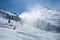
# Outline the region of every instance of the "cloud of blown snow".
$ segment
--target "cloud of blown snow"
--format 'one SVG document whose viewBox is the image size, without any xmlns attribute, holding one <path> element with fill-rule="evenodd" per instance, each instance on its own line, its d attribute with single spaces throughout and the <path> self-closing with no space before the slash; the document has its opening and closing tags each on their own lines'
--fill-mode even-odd
<svg viewBox="0 0 60 40">
<path fill-rule="evenodd" d="M 59 14 L 60 12 L 58 12 L 55 10 L 51 10 L 46 8 L 42 9 L 43 8 L 39 5 L 33 5 L 35 6 L 28 5 L 27 10 L 27 12 L 24 12 L 20 15 L 18 16 L 28 21 L 29 19 L 31 22 L 34 18 L 34 20 L 38 18 L 40 18 L 40 20 L 53 19 L 60 19 L 59 16 Z M 54 15 L 55 15 L 55 16 L 54 17 Z M 56 16 L 58 17 L 55 17 Z M 53 18 L 52 19 L 52 17 L 53 17 Z M 31 19 L 32 20 L 30 20 L 30 19 Z"/>
<path fill-rule="evenodd" d="M 32 24 L 32 22 L 34 22 L 34 20 L 35 20 L 39 17 L 40 9 L 41 7 L 38 5 L 33 6 L 29 5 L 28 4 L 27 11 L 28 12 L 24 12 L 18 17 L 24 18 L 22 19 L 26 21 L 24 22 L 28 22 L 33 21 L 30 23 Z"/>
<path fill-rule="evenodd" d="M 32 26 L 36 26 L 42 28 L 40 29 L 45 29 L 46 28 L 48 24 L 47 23 L 49 23 L 56 26 L 59 26 L 59 22 L 60 18 L 59 16 L 60 16 L 59 12 L 60 13 L 59 11 L 58 13 L 58 11 L 46 8 L 43 8 L 39 5 L 33 5 L 35 6 L 28 5 L 27 8 L 27 12 L 24 12 L 20 15 L 18 16 L 22 19 L 23 23 L 28 24 Z M 44 23 L 45 21 L 46 23 L 44 25 Z M 44 22 L 43 22 L 43 21 L 44 21 Z"/>
</svg>

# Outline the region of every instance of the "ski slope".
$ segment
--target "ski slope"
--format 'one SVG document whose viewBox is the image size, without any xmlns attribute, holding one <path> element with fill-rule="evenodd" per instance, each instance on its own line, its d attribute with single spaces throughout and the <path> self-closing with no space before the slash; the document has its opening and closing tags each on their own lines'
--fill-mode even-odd
<svg viewBox="0 0 60 40">
<path fill-rule="evenodd" d="M 60 33 L 55 32 L 57 33 L 47 31 L 40 29 L 39 28 L 34 26 L 31 24 L 26 23 L 23 21 L 21 25 L 21 22 L 17 22 L 13 20 L 11 20 L 11 23 L 7 23 L 8 21 L 8 19 L 4 19 L 3 17 L 0 17 L 0 40 L 60 40 Z M 10 25 L 16 26 L 16 29 L 14 30 L 12 29 L 14 28 Z M 32 17 L 32 19 L 33 19 L 33 18 Z M 27 21 L 28 21 L 28 20 L 27 19 Z M 33 21 L 32 22 L 33 24 Z M 52 29 L 52 31 L 53 31 L 53 30 Z"/>
</svg>

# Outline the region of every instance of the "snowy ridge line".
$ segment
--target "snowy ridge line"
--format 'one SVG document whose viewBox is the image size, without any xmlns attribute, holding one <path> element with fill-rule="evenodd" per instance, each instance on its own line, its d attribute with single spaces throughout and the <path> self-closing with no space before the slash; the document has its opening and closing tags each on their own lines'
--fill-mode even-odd
<svg viewBox="0 0 60 40">
<path fill-rule="evenodd" d="M 7 11 L 1 10 L 0 9 L 0 13 L 7 15 L 6 14 L 17 16 L 16 15 Z"/>
</svg>

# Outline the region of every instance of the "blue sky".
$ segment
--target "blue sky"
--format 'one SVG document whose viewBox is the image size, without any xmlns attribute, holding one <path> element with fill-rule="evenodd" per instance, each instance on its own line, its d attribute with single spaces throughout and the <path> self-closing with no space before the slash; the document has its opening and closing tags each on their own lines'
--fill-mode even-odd
<svg viewBox="0 0 60 40">
<path fill-rule="evenodd" d="M 0 0 L 0 9 L 4 9 L 10 12 L 14 12 L 19 13 L 26 11 L 27 4 L 28 5 L 35 5 L 37 2 L 40 6 L 41 4 L 41 7 L 45 8 L 46 7 L 50 9 L 59 10 L 60 10 L 60 0 Z"/>
</svg>

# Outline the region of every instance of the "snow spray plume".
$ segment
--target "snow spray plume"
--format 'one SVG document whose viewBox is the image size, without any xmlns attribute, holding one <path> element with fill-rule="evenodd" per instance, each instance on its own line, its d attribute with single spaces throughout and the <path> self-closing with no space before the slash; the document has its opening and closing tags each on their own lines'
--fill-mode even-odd
<svg viewBox="0 0 60 40">
<path fill-rule="evenodd" d="M 60 12 L 56 11 L 57 10 L 52 10 L 45 8 L 42 9 L 41 6 L 37 5 L 33 6 L 29 5 L 27 8 L 28 11 L 26 12 L 24 12 L 20 15 L 19 16 L 22 20 L 23 24 L 27 24 L 40 29 L 50 31 L 52 30 L 52 32 L 57 32 L 56 28 L 58 27 L 59 26 L 58 22 L 58 18 L 59 20 L 60 18 L 59 19 L 60 14 L 59 15 Z M 57 27 L 56 27 L 56 26 L 57 26 Z"/>
</svg>

